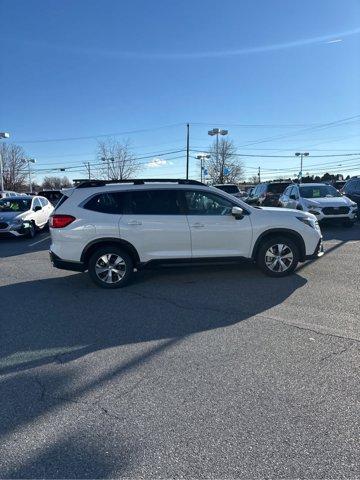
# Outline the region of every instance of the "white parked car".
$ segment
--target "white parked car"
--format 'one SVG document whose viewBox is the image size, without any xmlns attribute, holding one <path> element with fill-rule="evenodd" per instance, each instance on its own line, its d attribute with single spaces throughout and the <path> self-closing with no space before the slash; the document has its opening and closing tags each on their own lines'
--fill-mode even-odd
<svg viewBox="0 0 360 480">
<path fill-rule="evenodd" d="M 0 200 L 0 236 L 21 236 L 34 237 L 37 231 L 42 229 L 48 224 L 49 218 L 54 209 L 46 198 L 37 196 L 17 195 L 19 196 L 7 197 Z"/>
<path fill-rule="evenodd" d="M 195 181 L 183 180 L 134 180 L 116 184 L 104 181 L 89 181 L 66 191 L 50 219 L 50 230 L 51 236 L 50 257 L 55 267 L 69 270 L 82 271 L 88 270 L 91 278 L 98 285 L 105 288 L 121 287 L 129 281 L 135 269 L 154 263 L 183 263 L 211 261 L 249 259 L 257 263 L 264 272 L 273 277 L 280 277 L 292 273 L 299 262 L 322 255 L 322 235 L 316 218 L 309 213 L 275 208 L 255 208 L 230 195 Z"/>
<path fill-rule="evenodd" d="M 280 198 L 280 203 L 282 207 L 295 209 L 309 212 L 315 215 L 318 221 L 340 221 L 346 226 L 352 226 L 355 221 L 357 212 L 357 204 L 342 194 L 332 186 L 320 183 L 305 183 L 307 184 L 292 185 L 288 187 Z"/>
<path fill-rule="evenodd" d="M 15 196 L 22 195 L 20 194 L 19 194 L 13 191 L 8 191 L 0 190 L 0 199 L 3 198 L 5 198 Z"/>
</svg>

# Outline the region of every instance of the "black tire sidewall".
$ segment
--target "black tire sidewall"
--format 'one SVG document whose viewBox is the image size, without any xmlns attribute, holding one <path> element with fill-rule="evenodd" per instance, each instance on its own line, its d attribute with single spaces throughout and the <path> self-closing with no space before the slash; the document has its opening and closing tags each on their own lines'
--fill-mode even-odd
<svg viewBox="0 0 360 480">
<path fill-rule="evenodd" d="M 31 223 L 31 226 L 30 226 L 28 231 L 26 235 L 27 238 L 31 239 L 35 237 L 36 233 L 36 228 L 34 224 L 35 223 Z"/>
<path fill-rule="evenodd" d="M 88 263 L 88 272 L 91 279 L 96 285 L 102 288 L 107 289 L 113 289 L 120 288 L 128 284 L 133 274 L 133 267 L 134 269 L 133 261 L 131 257 L 126 251 L 122 249 L 117 247 L 103 247 L 96 250 L 91 256 Z M 103 255 L 112 253 L 116 254 L 122 257 L 126 265 L 126 271 L 124 276 L 120 282 L 112 284 L 108 284 L 100 280 L 96 274 L 95 269 L 95 265 L 98 259 Z"/>
<path fill-rule="evenodd" d="M 279 236 L 280 237 L 274 237 L 270 239 L 265 240 L 260 246 L 258 251 L 257 260 L 257 264 L 263 272 L 269 276 L 274 277 L 283 277 L 288 275 L 292 273 L 295 269 L 299 261 L 299 249 L 295 243 L 290 239 Z M 293 256 L 293 262 L 291 266 L 287 270 L 283 272 L 275 272 L 269 269 L 266 264 L 265 259 L 265 255 L 268 249 L 273 245 L 278 244 L 276 243 L 281 243 L 288 246 L 292 250 Z"/>
</svg>

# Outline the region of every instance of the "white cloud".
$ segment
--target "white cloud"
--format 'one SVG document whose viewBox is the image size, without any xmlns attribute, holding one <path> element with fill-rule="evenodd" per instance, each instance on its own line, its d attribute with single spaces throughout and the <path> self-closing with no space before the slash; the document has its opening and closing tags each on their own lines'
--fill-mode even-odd
<svg viewBox="0 0 360 480">
<path fill-rule="evenodd" d="M 147 167 L 150 168 L 157 168 L 162 167 L 168 165 L 172 165 L 173 163 L 169 161 L 162 159 L 158 158 L 154 158 L 151 162 L 147 163 Z"/>
<path fill-rule="evenodd" d="M 333 39 L 335 40 L 331 40 L 326 42 L 325 43 L 329 44 L 341 42 L 344 40 L 342 39 Z"/>
</svg>

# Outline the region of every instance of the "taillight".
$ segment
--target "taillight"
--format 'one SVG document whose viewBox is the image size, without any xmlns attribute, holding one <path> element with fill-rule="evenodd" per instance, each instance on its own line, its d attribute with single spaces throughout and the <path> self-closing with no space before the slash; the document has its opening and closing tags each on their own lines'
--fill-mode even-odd
<svg viewBox="0 0 360 480">
<path fill-rule="evenodd" d="M 68 215 L 55 214 L 50 217 L 50 227 L 53 228 L 63 228 L 67 226 L 72 223 L 75 219 L 75 217 Z"/>
</svg>

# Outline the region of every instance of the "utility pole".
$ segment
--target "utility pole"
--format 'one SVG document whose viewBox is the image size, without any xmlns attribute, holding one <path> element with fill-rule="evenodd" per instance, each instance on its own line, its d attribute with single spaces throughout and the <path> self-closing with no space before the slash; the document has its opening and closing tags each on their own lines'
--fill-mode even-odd
<svg viewBox="0 0 360 480">
<path fill-rule="evenodd" d="M 1 150 L 0 151 L 0 188 L 2 192 L 4 189 L 3 169 L 3 162 Z M 9 133 L 5 132 L 0 132 L 0 138 L 5 139 L 9 138 Z"/>
<path fill-rule="evenodd" d="M 299 155 L 301 159 L 300 168 L 299 179 L 299 183 L 301 183 L 303 174 L 303 157 L 309 156 L 309 152 L 297 152 L 296 151 L 295 156 L 299 157 Z"/>
<path fill-rule="evenodd" d="M 90 162 L 85 162 L 85 167 L 88 173 L 88 177 L 90 181 L 91 178 L 91 171 Z"/>
<path fill-rule="evenodd" d="M 258 183 L 261 183 L 261 168 L 259 165 L 258 170 Z"/>
<path fill-rule="evenodd" d="M 189 177 L 189 153 L 190 149 L 189 146 L 189 123 L 187 123 L 187 133 L 186 150 L 186 179 L 190 178 Z"/>
</svg>

